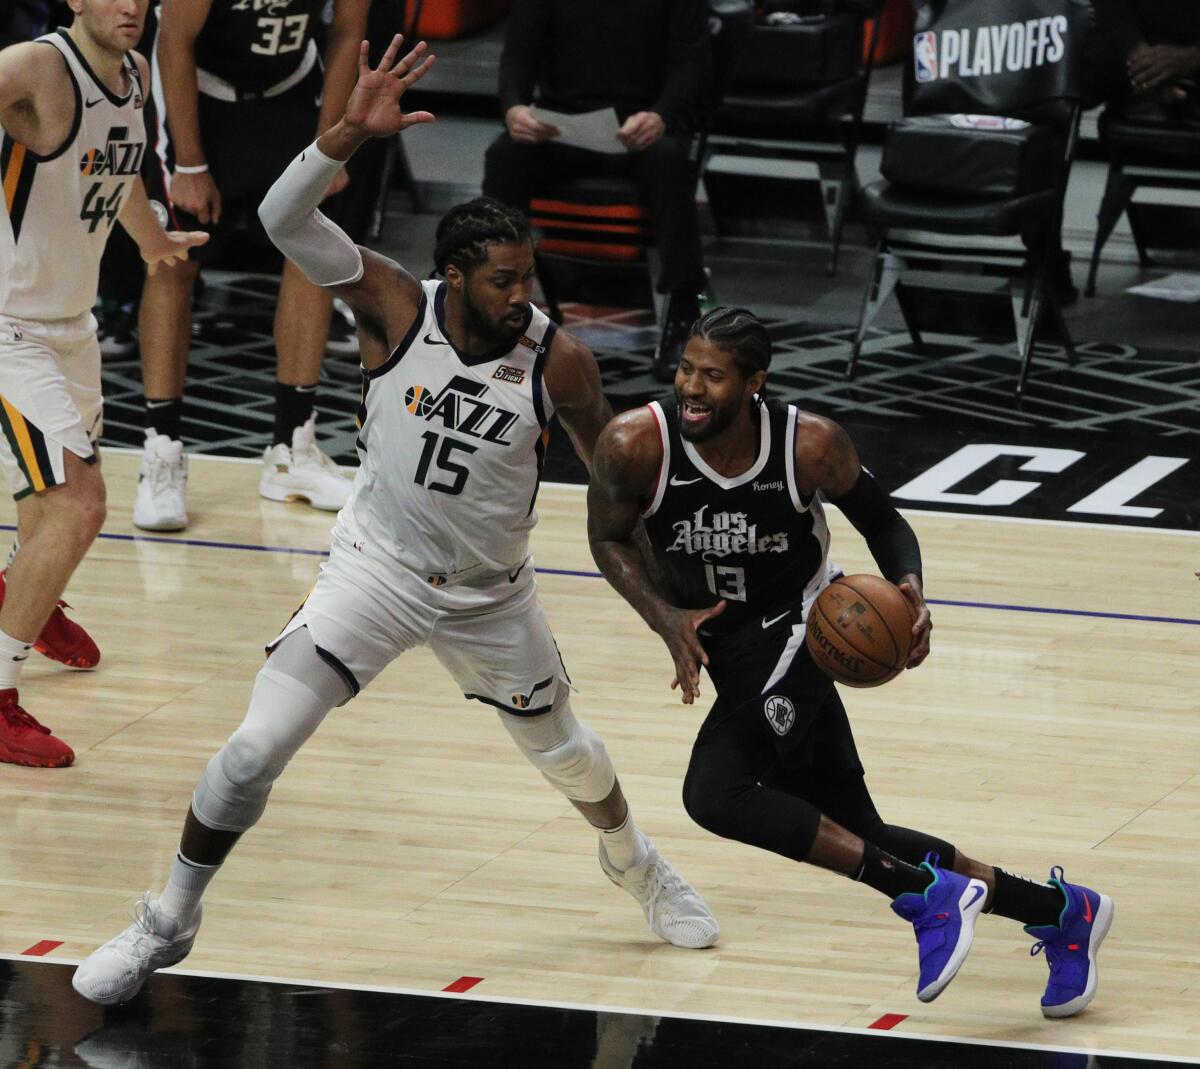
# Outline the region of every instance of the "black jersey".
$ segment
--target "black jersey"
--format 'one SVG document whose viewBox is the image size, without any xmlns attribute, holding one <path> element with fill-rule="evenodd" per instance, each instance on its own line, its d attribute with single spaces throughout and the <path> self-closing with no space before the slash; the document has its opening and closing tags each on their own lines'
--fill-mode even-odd
<svg viewBox="0 0 1200 1069">
<path fill-rule="evenodd" d="M 757 461 L 743 474 L 726 479 L 706 464 L 695 447 L 680 435 L 678 402 L 674 398 L 649 405 L 658 423 L 664 453 L 652 501 L 642 516 L 661 576 L 678 607 L 702 608 L 726 599 L 725 611 L 704 625 L 704 634 L 726 634 L 759 617 L 767 627 L 779 613 L 800 610 L 789 622 L 797 625 L 834 570 L 828 562 L 829 534 L 819 496 L 800 494 L 795 474 L 795 433 L 799 414 L 796 407 L 769 400 L 758 407 L 760 440 Z"/>
<path fill-rule="evenodd" d="M 195 43 L 196 67 L 221 79 L 242 93 L 260 93 L 277 85 L 295 73 L 316 49 L 315 38 L 327 0 L 213 0 L 209 15 Z"/>
</svg>

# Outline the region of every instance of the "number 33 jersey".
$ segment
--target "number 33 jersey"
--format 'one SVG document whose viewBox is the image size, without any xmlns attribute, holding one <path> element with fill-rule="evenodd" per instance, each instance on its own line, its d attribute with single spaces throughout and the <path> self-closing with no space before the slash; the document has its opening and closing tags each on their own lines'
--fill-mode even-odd
<svg viewBox="0 0 1200 1069">
<path fill-rule="evenodd" d="M 446 283 L 426 280 L 416 322 L 385 364 L 364 374 L 358 445 L 361 464 L 353 494 L 338 520 L 348 538 L 378 547 L 413 570 L 438 578 L 476 569 L 482 574 L 519 569 L 528 555 L 528 534 L 537 521 L 534 508 L 553 408 L 541 379 L 556 327 L 541 311 L 530 306 L 530 319 L 523 336 L 510 351 L 471 358 L 457 351 L 445 332 Z"/>
<path fill-rule="evenodd" d="M 110 231 L 125 204 L 140 167 L 146 141 L 142 109 L 144 100 L 136 65 L 130 55 L 125 57 L 126 94 L 118 97 L 100 81 L 64 30 L 37 39 L 61 53 L 71 80 L 76 119 L 63 145 L 51 155 L 39 156 L 5 134 L 0 149 L 0 175 L 13 248 L 13 263 L 9 289 L 2 311 L 15 317 L 42 320 L 67 319 L 89 312 L 96 298 L 100 260 Z"/>
<path fill-rule="evenodd" d="M 769 400 L 758 406 L 759 439 L 756 459 L 745 473 L 726 478 L 708 466 L 694 445 L 681 436 L 677 399 L 673 398 L 649 405 L 658 425 L 663 455 L 652 499 L 642 515 L 658 572 L 679 608 L 702 608 L 726 600 L 724 612 L 703 624 L 702 634 L 727 635 L 750 622 L 765 629 L 786 616 L 789 624 L 799 624 L 829 577 L 841 571 L 828 563 L 829 533 L 819 494 L 803 495 L 797 485 L 795 459 L 796 407 Z"/>
</svg>

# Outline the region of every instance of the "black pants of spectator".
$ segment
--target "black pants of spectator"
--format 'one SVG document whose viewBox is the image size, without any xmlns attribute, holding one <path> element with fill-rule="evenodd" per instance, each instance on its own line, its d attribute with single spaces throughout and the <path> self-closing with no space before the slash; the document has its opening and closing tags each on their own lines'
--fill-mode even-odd
<svg viewBox="0 0 1200 1069">
<path fill-rule="evenodd" d="M 607 175 L 631 178 L 639 186 L 642 202 L 650 211 L 662 269 L 656 286 L 660 292 L 690 291 L 698 294 L 705 286 L 699 224 L 695 203 L 695 170 L 690 157 L 692 135 L 680 133 L 666 136 L 642 152 L 603 154 L 547 142 L 532 144 L 516 142 L 505 132 L 489 147 L 485 158 L 484 193 L 512 206 L 528 212 L 530 197 L 549 185 L 583 175 Z"/>
</svg>

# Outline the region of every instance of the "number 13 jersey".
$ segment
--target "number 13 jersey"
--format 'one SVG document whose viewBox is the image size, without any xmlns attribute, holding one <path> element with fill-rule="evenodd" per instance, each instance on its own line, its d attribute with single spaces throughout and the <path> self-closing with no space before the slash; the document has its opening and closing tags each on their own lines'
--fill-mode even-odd
<svg viewBox="0 0 1200 1069">
<path fill-rule="evenodd" d="M 553 407 L 541 379 L 556 328 L 544 313 L 530 305 L 530 320 L 520 341 L 508 352 L 469 358 L 457 350 L 446 335 L 444 313 L 446 283 L 426 280 L 414 326 L 381 367 L 363 373 L 363 400 L 358 414 L 360 467 L 352 496 L 338 519 L 347 537 L 372 543 L 413 570 L 437 577 L 478 569 L 482 574 L 518 569 L 528 556 L 528 534 L 537 521 L 534 509 Z"/>
<path fill-rule="evenodd" d="M 756 460 L 746 472 L 730 478 L 721 475 L 706 464 L 696 447 L 681 436 L 677 399 L 650 403 L 659 431 L 663 455 L 652 498 L 642 516 L 658 570 L 679 608 L 703 608 L 726 600 L 724 612 L 703 624 L 702 634 L 726 635 L 761 617 L 764 628 L 772 618 L 800 609 L 789 623 L 798 624 L 819 592 L 839 570 L 828 562 L 829 534 L 819 494 L 803 495 L 797 484 L 795 465 L 795 435 L 799 413 L 796 407 L 769 400 L 757 407 L 759 441 Z"/>
<path fill-rule="evenodd" d="M 74 93 L 75 121 L 63 145 L 51 155 L 39 156 L 5 134 L 0 149 L 0 176 L 14 253 L 8 293 L 1 311 L 14 317 L 41 320 L 71 319 L 89 311 L 96 300 L 100 260 L 111 229 L 126 202 L 139 171 L 146 142 L 143 114 L 143 93 L 134 59 L 126 55 L 124 65 L 128 91 L 123 97 L 113 93 L 98 79 L 65 30 L 37 39 L 63 55 Z"/>
</svg>

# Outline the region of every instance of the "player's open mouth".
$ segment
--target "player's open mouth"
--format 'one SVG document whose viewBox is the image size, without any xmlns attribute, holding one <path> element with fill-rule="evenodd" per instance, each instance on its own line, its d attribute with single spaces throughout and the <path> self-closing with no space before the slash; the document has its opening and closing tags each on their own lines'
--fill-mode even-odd
<svg viewBox="0 0 1200 1069">
<path fill-rule="evenodd" d="M 682 417 L 685 422 L 698 422 L 703 420 L 711 414 L 711 408 L 691 401 L 684 401 L 682 408 Z"/>
</svg>

